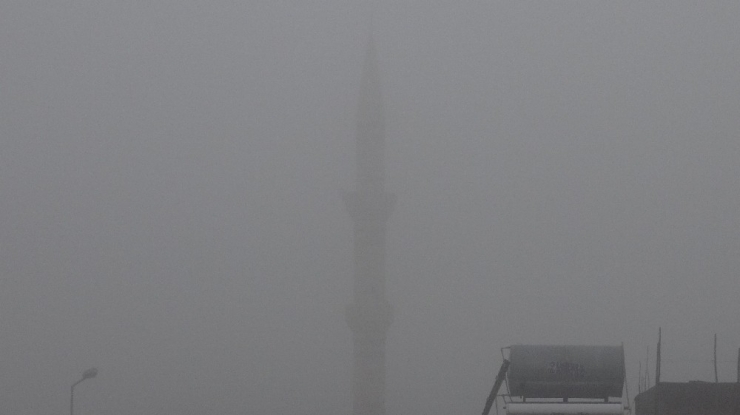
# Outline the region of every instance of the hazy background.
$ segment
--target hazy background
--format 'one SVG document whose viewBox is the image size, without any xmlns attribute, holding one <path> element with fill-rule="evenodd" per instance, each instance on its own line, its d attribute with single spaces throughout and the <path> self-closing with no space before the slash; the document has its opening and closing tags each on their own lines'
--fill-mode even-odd
<svg viewBox="0 0 740 415">
<path fill-rule="evenodd" d="M 339 194 L 354 185 L 354 129 L 360 74 L 371 6 L 384 91 L 387 126 L 388 187 L 399 199 L 388 226 L 388 296 L 396 310 L 387 345 L 387 414 L 479 414 L 500 363 L 500 347 L 518 343 L 625 344 L 631 395 L 636 394 L 637 368 L 651 344 L 651 378 L 658 327 L 663 326 L 663 380 L 713 380 L 712 335 L 719 334 L 719 380 L 733 382 L 740 336 L 740 116 L 740 1 L 603 2 L 402 0 L 366 3 L 359 0 L 245 1 L 3 0 L 0 5 L 0 401 L 6 414 L 60 414 L 68 411 L 70 386 L 87 367 L 98 366 L 99 376 L 76 387 L 76 414 L 350 414 L 351 334 L 344 320 L 344 306 L 352 302 L 352 225 Z"/>
</svg>

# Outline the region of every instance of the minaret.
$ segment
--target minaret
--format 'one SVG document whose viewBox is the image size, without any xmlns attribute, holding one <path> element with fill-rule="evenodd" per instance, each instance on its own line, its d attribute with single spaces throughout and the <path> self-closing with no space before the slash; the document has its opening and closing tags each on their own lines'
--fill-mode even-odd
<svg viewBox="0 0 740 415">
<path fill-rule="evenodd" d="M 385 295 L 385 253 L 386 223 L 393 208 L 394 196 L 384 190 L 385 171 L 384 160 L 385 138 L 380 83 L 373 40 L 371 36 L 365 58 L 360 89 L 356 138 L 356 190 L 344 194 L 344 200 L 354 225 L 354 303 L 347 308 L 347 321 L 352 332 L 354 349 L 353 398 L 353 415 L 385 415 L 385 348 L 386 334 L 392 320 L 392 312 Z"/>
</svg>

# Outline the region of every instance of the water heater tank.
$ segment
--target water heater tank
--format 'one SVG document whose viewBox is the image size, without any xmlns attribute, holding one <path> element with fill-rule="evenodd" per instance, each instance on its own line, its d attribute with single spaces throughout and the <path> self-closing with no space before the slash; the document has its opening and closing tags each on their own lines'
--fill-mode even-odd
<svg viewBox="0 0 740 415">
<path fill-rule="evenodd" d="M 624 377 L 624 354 L 622 346 L 555 346 L 533 345 L 516 345 L 510 347 L 510 365 L 507 379 L 511 396 L 521 396 L 527 398 L 583 398 L 602 399 L 622 396 Z"/>
</svg>

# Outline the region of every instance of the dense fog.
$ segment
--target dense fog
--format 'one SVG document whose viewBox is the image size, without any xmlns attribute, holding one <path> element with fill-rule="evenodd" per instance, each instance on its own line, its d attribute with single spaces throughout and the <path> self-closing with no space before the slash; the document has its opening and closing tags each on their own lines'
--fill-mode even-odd
<svg viewBox="0 0 740 415">
<path fill-rule="evenodd" d="M 70 386 L 91 366 L 100 373 L 75 388 L 75 415 L 198 414 L 347 414 L 351 412 L 352 343 L 344 312 L 352 300 L 352 224 L 340 194 L 355 186 L 355 128 L 363 55 L 372 30 L 381 74 L 386 138 L 386 188 L 398 198 L 387 229 L 387 295 L 395 315 L 387 339 L 387 414 L 479 414 L 501 361 L 500 348 L 513 344 L 624 344 L 631 397 L 637 392 L 638 365 L 654 367 L 658 327 L 663 331 L 663 381 L 713 380 L 713 335 L 717 333 L 719 381 L 735 381 L 740 339 L 740 48 L 740 2 L 537 1 L 185 0 L 5 0 L 0 9 L 0 413 L 55 415 L 69 411 Z"/>
</svg>

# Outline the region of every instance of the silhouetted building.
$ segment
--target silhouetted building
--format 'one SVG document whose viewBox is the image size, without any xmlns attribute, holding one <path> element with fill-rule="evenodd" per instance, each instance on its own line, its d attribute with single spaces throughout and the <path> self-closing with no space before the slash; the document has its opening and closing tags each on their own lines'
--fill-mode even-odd
<svg viewBox="0 0 740 415">
<path fill-rule="evenodd" d="M 686 383 L 672 382 L 662 382 L 635 397 L 635 415 L 656 415 L 656 407 L 658 415 L 740 415 L 740 383 L 716 383 L 696 381 Z M 656 390 L 658 399 L 656 404 Z"/>
</svg>

